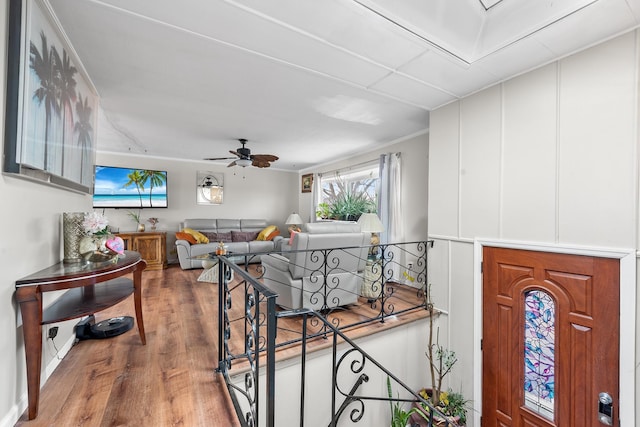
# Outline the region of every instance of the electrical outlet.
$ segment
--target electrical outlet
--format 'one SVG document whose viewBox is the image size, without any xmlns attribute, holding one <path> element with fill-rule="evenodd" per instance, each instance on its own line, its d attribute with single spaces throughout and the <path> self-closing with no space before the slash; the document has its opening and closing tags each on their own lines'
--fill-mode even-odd
<svg viewBox="0 0 640 427">
<path fill-rule="evenodd" d="M 48 338 L 53 339 L 57 336 L 58 331 L 58 327 L 56 326 L 52 327 L 51 327 L 48 332 Z"/>
</svg>

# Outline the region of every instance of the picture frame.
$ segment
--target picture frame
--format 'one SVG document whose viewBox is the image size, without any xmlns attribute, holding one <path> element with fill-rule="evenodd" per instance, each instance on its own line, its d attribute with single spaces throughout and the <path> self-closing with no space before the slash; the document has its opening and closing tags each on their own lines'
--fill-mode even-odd
<svg viewBox="0 0 640 427">
<path fill-rule="evenodd" d="M 313 178 L 313 174 L 304 174 L 306 175 L 302 175 L 301 182 L 301 192 L 304 193 L 308 193 L 312 192 Z"/>
<path fill-rule="evenodd" d="M 10 0 L 9 15 L 9 34 L 7 48 L 7 78 L 4 155 L 3 173 L 90 195 L 93 190 L 96 139 L 97 135 L 98 93 L 47 0 Z"/>
</svg>

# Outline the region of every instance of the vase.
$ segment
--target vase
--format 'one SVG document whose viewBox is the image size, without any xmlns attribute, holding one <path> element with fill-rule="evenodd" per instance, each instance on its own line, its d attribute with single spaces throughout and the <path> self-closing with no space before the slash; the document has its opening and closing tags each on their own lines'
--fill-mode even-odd
<svg viewBox="0 0 640 427">
<path fill-rule="evenodd" d="M 95 240 L 92 236 L 85 236 L 80 239 L 79 247 L 79 251 L 81 255 L 83 255 L 87 253 L 96 251 L 98 247 Z"/>
<path fill-rule="evenodd" d="M 74 263 L 82 261 L 81 252 L 80 254 L 79 247 L 80 241 L 85 234 L 82 225 L 85 215 L 83 212 L 65 212 L 63 215 L 63 241 L 64 255 L 63 262 L 68 263 Z"/>
<path fill-rule="evenodd" d="M 106 246 L 106 241 L 112 236 L 104 234 L 102 235 L 86 235 L 81 238 L 79 245 L 79 251 L 82 256 L 89 252 L 100 252 L 105 253 L 109 252 Z"/>
<path fill-rule="evenodd" d="M 145 224 L 141 223 L 139 223 L 137 229 L 138 232 L 144 232 L 145 230 Z"/>
</svg>

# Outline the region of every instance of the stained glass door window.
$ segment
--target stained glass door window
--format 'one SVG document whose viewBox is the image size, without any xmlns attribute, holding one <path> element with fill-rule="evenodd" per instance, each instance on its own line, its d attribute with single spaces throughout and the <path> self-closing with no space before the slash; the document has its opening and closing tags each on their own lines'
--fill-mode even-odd
<svg viewBox="0 0 640 427">
<path fill-rule="evenodd" d="M 524 358 L 524 378 L 525 406 L 547 419 L 554 420 L 555 376 L 555 303 L 552 297 L 545 292 L 537 290 L 527 292 L 525 296 Z"/>
</svg>

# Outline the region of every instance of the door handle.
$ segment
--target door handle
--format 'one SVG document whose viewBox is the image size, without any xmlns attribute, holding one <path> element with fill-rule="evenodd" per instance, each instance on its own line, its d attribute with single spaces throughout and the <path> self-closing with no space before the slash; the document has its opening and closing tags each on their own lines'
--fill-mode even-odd
<svg viewBox="0 0 640 427">
<path fill-rule="evenodd" d="M 599 393 L 598 408 L 598 418 L 600 422 L 605 425 L 612 426 L 613 424 L 613 401 L 612 396 L 605 392 Z"/>
</svg>

